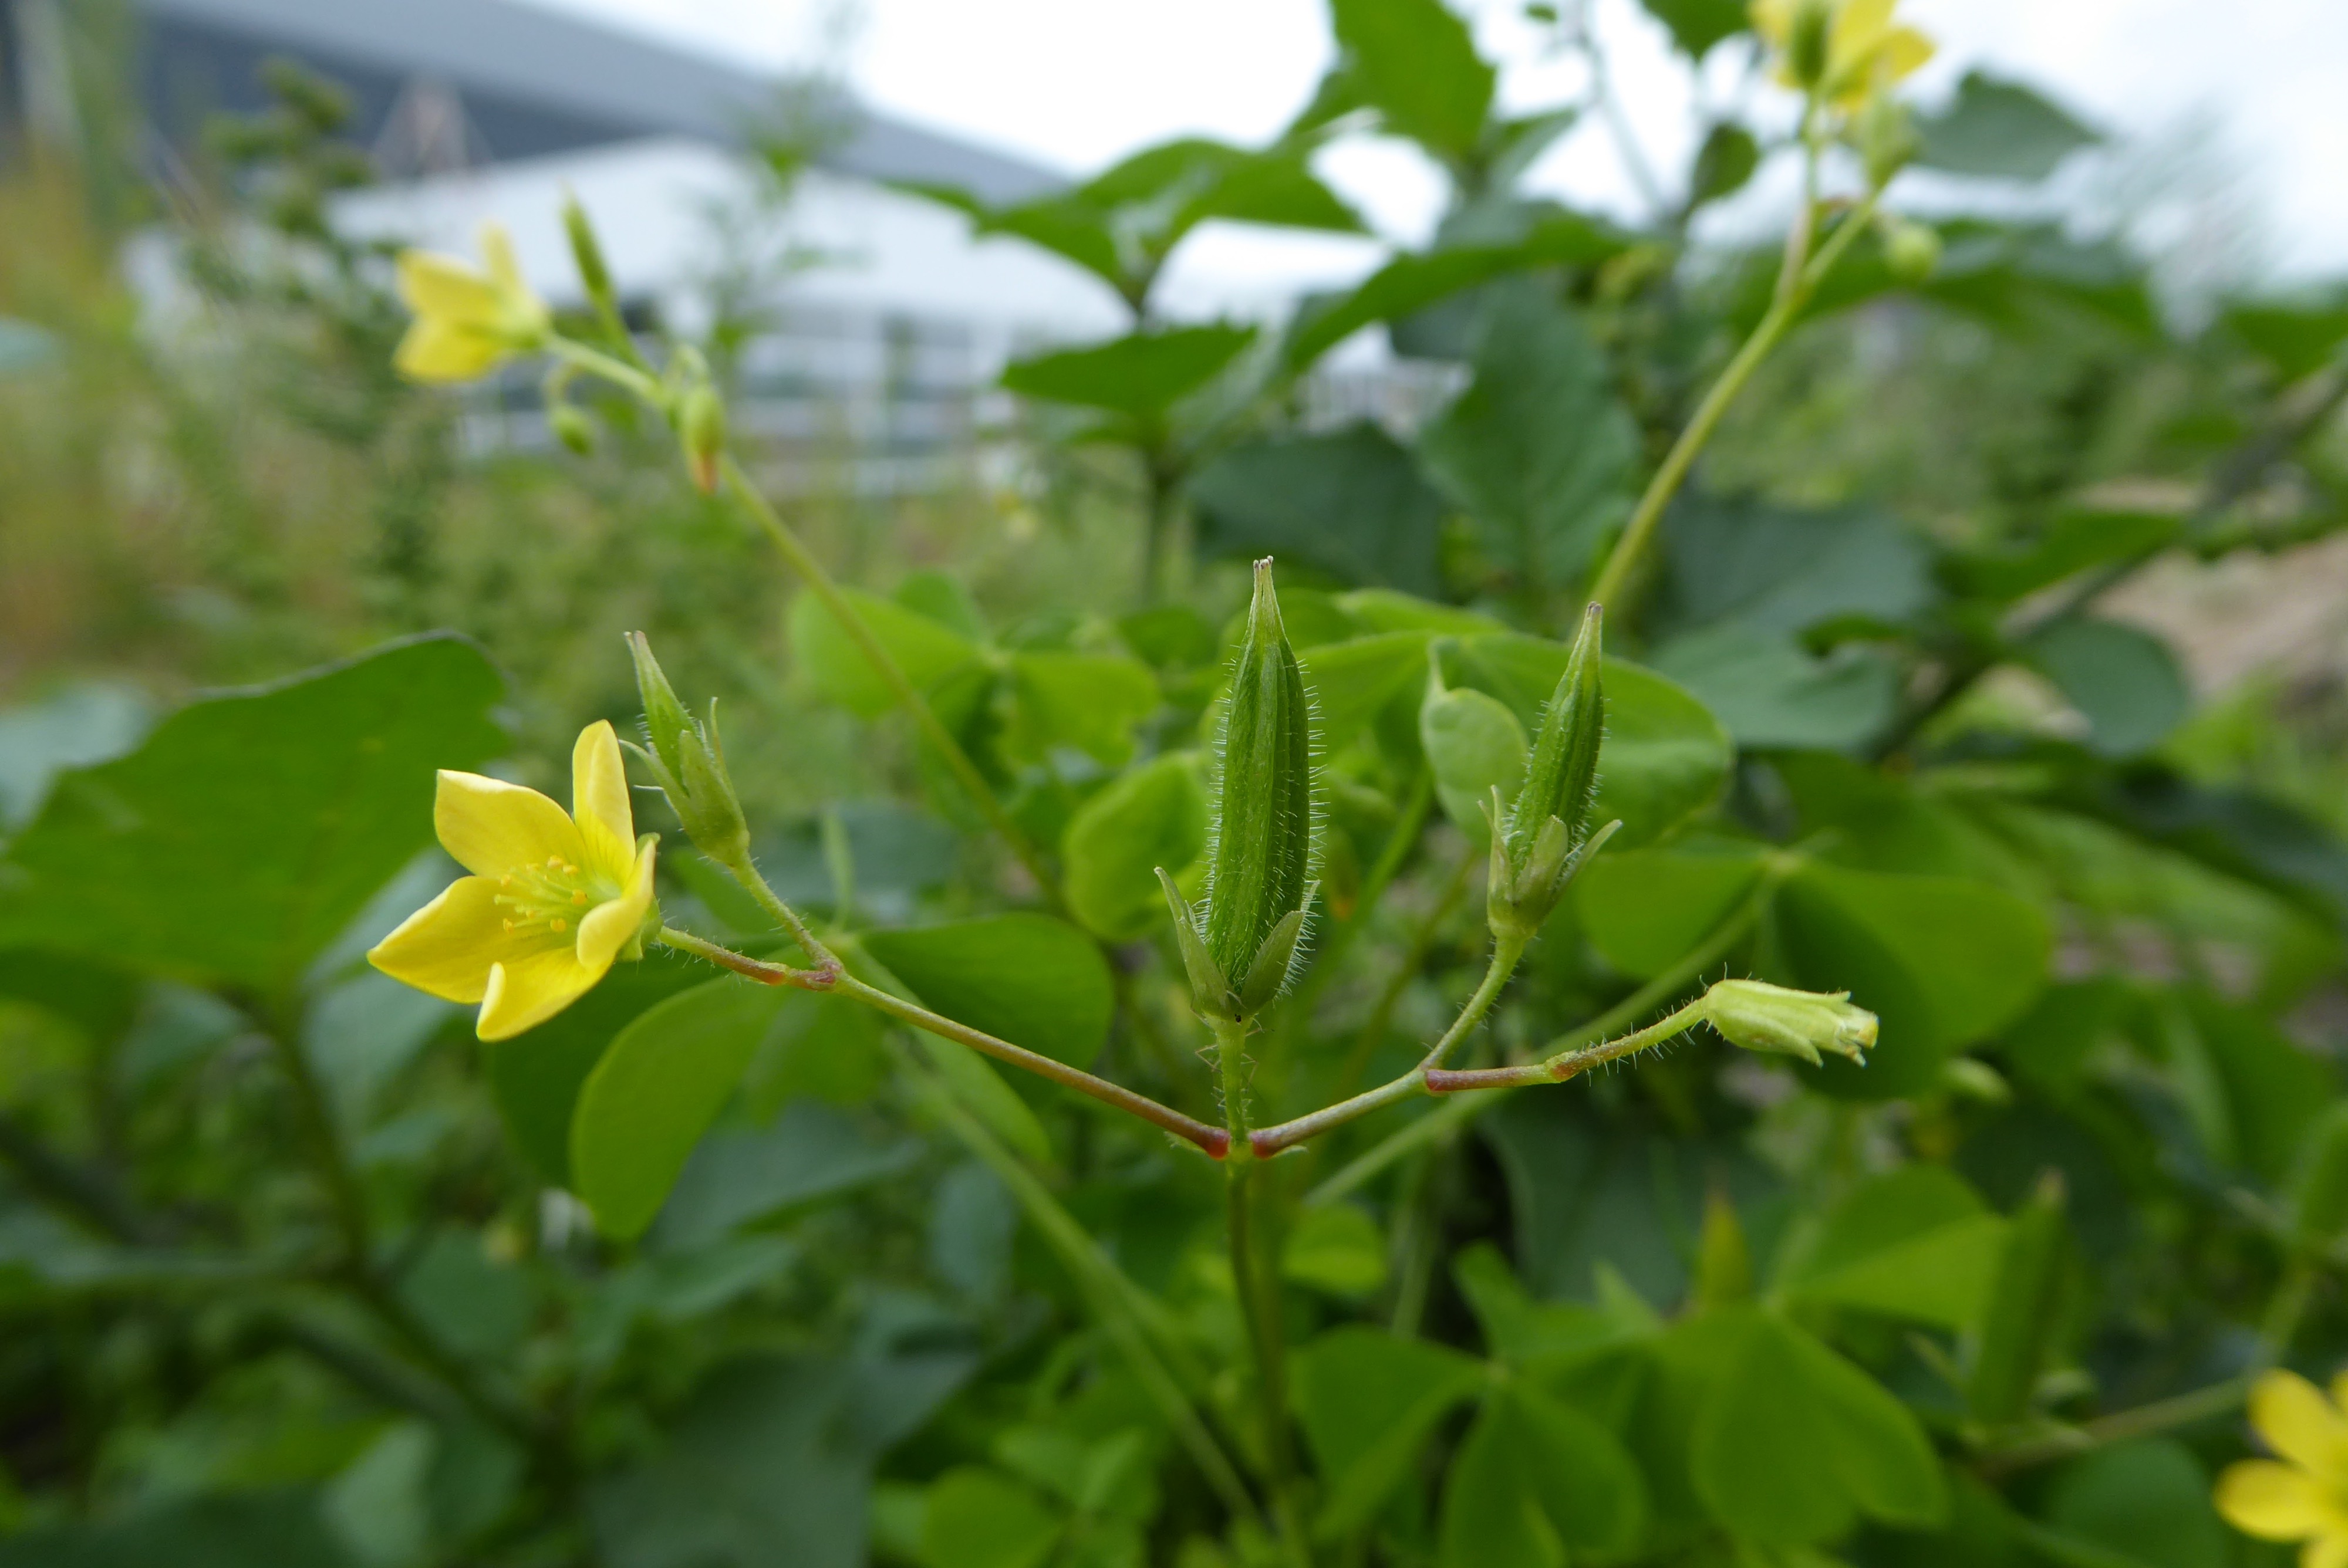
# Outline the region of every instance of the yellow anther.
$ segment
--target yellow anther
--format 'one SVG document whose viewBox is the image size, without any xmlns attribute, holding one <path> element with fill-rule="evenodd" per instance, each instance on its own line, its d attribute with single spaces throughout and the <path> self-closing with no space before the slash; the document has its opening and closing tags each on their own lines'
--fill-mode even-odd
<svg viewBox="0 0 2348 1568">
<path fill-rule="evenodd" d="M 588 896 L 584 889 L 574 890 L 572 899 L 572 905 L 584 906 L 589 902 Z"/>
<path fill-rule="evenodd" d="M 546 863 L 548 869 L 559 871 L 562 868 L 563 863 L 560 856 L 551 856 Z"/>
<path fill-rule="evenodd" d="M 559 933 L 567 930 L 567 923 L 561 917 L 555 917 L 551 923 L 552 930 Z"/>
<path fill-rule="evenodd" d="M 510 932 L 514 927 L 515 922 L 510 918 L 506 918 L 501 921 L 504 931 Z"/>
</svg>

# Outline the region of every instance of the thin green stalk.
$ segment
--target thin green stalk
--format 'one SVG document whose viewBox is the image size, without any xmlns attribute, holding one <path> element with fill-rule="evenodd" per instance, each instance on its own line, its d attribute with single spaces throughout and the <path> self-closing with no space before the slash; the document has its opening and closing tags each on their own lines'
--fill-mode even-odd
<svg viewBox="0 0 2348 1568">
<path fill-rule="evenodd" d="M 1797 320 L 1818 284 L 1871 219 L 1880 197 L 1878 191 L 1863 200 L 1805 264 L 1799 245 L 1790 244 L 1777 292 L 1766 314 L 1707 393 L 1651 480 L 1591 589 L 1590 598 L 1612 611 L 1667 507 L 1699 454 L 1756 369 Z M 1807 203 L 1802 226 L 1808 222 Z"/>
<path fill-rule="evenodd" d="M 1592 1021 L 1550 1042 L 1550 1053 L 1572 1050 L 1604 1039 L 1680 994 L 1690 980 L 1722 959 L 1752 929 L 1778 884 L 1799 861 L 1789 854 L 1769 867 L 1754 895 L 1673 966 Z M 1395 1132 L 1313 1188 L 1303 1200 L 1308 1207 L 1336 1202 L 1421 1146 L 1452 1139 L 1508 1091 L 1453 1092 L 1443 1105 Z"/>
<path fill-rule="evenodd" d="M 1226 1127 L 1235 1157 L 1226 1166 L 1229 1259 L 1236 1295 L 1256 1368 L 1255 1383 L 1271 1496 L 1279 1533 L 1298 1563 L 1309 1565 L 1309 1550 L 1293 1512 L 1296 1466 L 1287 1416 L 1284 1333 L 1276 1266 L 1265 1254 L 1257 1235 L 1259 1214 L 1268 1194 L 1261 1163 L 1248 1156 L 1246 1021 L 1211 1019 Z"/>
<path fill-rule="evenodd" d="M 1324 1132 L 1423 1091 L 1430 1079 L 1457 1043 L 1480 1021 L 1512 975 L 1526 946 L 1523 938 L 1497 938 L 1484 979 L 1444 1034 L 1413 1069 L 1387 1083 L 1272 1127 L 1256 1130 L 1246 1134 L 1248 1145 L 1258 1159 L 1267 1158 Z"/>
<path fill-rule="evenodd" d="M 794 986 L 849 998 L 920 1029 L 1065 1086 L 1156 1125 L 1220 1160 L 1230 1147 L 1226 1132 L 1125 1087 L 934 1012 L 908 999 L 873 986 L 850 973 L 827 946 L 810 933 L 802 939 L 819 968 L 803 971 L 751 958 L 673 927 L 664 927 L 657 938 L 664 945 L 695 955 L 761 984 Z M 753 869 L 750 887 L 766 886 Z"/>
<path fill-rule="evenodd" d="M 856 643 L 928 743 L 942 758 L 989 825 L 1007 845 L 1054 909 L 1066 913 L 1065 899 L 1042 855 L 1009 815 L 979 769 L 820 562 L 728 453 L 721 458 L 720 474 L 725 488 L 768 536 L 789 566 L 817 595 L 831 616 Z"/>
<path fill-rule="evenodd" d="M 1080 1224 L 1018 1158 L 954 1100 L 930 1068 L 892 1039 L 889 1043 L 898 1069 L 952 1133 L 1004 1182 L 1084 1293 L 1094 1314 L 1169 1421 L 1178 1438 L 1225 1506 L 1237 1517 L 1259 1518 L 1254 1498 L 1189 1399 L 1151 1346 L 1146 1328 L 1129 1300 L 1130 1285 Z"/>
<path fill-rule="evenodd" d="M 1429 1093 L 1447 1093 L 1468 1090 L 1503 1089 L 1565 1081 L 1596 1067 L 1664 1042 L 1691 1029 L 1704 1019 L 1701 999 L 1682 1007 L 1653 1024 L 1616 1040 L 1574 1050 L 1565 1051 L 1538 1062 L 1509 1067 L 1429 1071 L 1425 1084 Z"/>
</svg>

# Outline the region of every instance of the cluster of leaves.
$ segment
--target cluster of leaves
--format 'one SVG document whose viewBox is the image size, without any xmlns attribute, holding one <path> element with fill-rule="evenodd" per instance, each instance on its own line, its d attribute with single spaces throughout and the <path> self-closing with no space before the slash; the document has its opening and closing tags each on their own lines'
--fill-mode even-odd
<svg viewBox="0 0 2348 1568">
<path fill-rule="evenodd" d="M 2207 1568 L 2252 1560 L 2208 1508 L 2212 1466 L 2240 1451 L 2239 1378 L 2278 1358 L 2325 1372 L 2348 1348 L 2338 1283 L 2348 1117 L 2323 1033 L 2348 916 L 2348 848 L 2287 802 L 2178 766 L 2192 697 L 2164 641 L 2095 611 L 2100 592 L 2157 555 L 2282 548 L 2339 526 L 2324 436 L 2348 314 L 2262 303 L 2181 339 L 2127 259 L 2028 228 L 1966 220 L 1921 286 L 1861 246 L 1666 523 L 1638 611 L 1614 618 L 1598 815 L 1626 825 L 1551 918 L 1472 1051 L 1498 1061 L 1643 1021 L 1722 970 L 1855 995 L 1882 1019 L 1869 1063 L 1808 1068 L 1693 1048 L 1569 1089 L 1395 1105 L 1266 1168 L 1303 1485 L 1274 1498 L 1214 1169 L 1119 1116 L 828 997 L 718 979 L 656 953 L 534 1031 L 480 1047 L 452 1009 L 366 970 L 363 949 L 448 875 L 430 843 L 431 772 L 512 755 L 507 683 L 472 643 L 438 636 L 180 709 L 143 735 L 120 708 L 65 702 L 0 717 L 0 1563 L 853 1564 L 969 1568 L 1269 1563 L 2091 1564 Z M 973 215 L 1097 272 L 1134 307 L 1133 334 L 1014 365 L 1010 386 L 1080 412 L 1071 439 L 1127 447 L 1148 483 L 1148 549 L 1262 555 L 1317 573 L 1282 609 L 1316 702 L 1326 837 L 1312 968 L 1252 1048 L 1260 1121 L 1305 1111 L 1406 1068 L 1477 978 L 1480 801 L 1514 793 L 1589 575 L 1698 384 L 1766 303 L 1763 260 L 1685 255 L 1689 217 L 1738 186 L 1766 151 L 1750 126 L 1711 125 L 1680 202 L 1634 233 L 1520 193 L 1522 174 L 1574 114 L 1503 118 L 1465 26 L 1429 0 L 1339 0 L 1340 68 L 1270 149 L 1178 142 L 1033 207 Z M 856 964 L 944 1014 L 1212 1118 L 1156 866 L 1196 894 L 1206 855 L 1205 745 L 1236 626 L 1217 597 L 991 615 L 950 575 L 916 571 L 847 600 L 970 757 L 1049 882 L 1016 871 L 940 756 L 908 742 L 902 796 L 844 804 L 760 839 L 760 864 Z M 1307 162 L 1322 139 L 1374 128 L 1425 147 L 1457 193 L 1437 241 L 1273 331 L 1159 323 L 1148 298 L 1168 254 L 1206 220 L 1352 226 Z M 1939 459 L 1931 487 L 1832 485 L 1817 412 L 1933 380 L 1930 347 L 1958 333 L 2025 386 L 2042 457 L 2021 474 L 1935 433 L 1867 432 Z M 1336 343 L 1382 324 L 1398 351 L 1457 364 L 1464 390 L 1422 429 L 1303 428 L 1289 394 Z M 1970 177 L 2036 179 L 2086 133 L 2021 88 L 1973 78 L 1922 136 L 1927 160 Z M 812 595 L 788 610 L 789 666 L 805 701 L 881 737 L 908 728 L 859 641 Z M 671 920 L 764 954 L 779 940 L 738 888 L 673 842 L 661 897 Z M 1687 55 L 1748 46 L 1736 6 L 1654 0 Z M 1913 359 L 1870 371 L 1844 351 L 1859 323 L 1906 332 Z M 2074 396 L 2071 358 L 2168 403 Z"/>
</svg>

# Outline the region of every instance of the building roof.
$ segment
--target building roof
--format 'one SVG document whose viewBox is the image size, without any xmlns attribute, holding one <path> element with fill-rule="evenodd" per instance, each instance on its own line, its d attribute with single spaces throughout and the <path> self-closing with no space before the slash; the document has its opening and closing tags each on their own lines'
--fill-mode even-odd
<svg viewBox="0 0 2348 1568">
<path fill-rule="evenodd" d="M 783 82 L 774 77 L 520 0 L 135 0 L 149 30 L 145 72 L 150 102 L 170 134 L 190 130 L 203 112 L 259 107 L 255 67 L 273 54 L 297 57 L 353 88 L 361 137 L 374 140 L 410 83 L 455 89 L 495 159 L 562 152 L 647 136 L 680 136 L 736 145 L 781 105 Z M 838 108 L 842 135 L 819 161 L 839 172 L 870 179 L 950 181 L 999 203 L 1044 194 L 1063 181 L 1037 165 L 844 102 Z"/>
</svg>

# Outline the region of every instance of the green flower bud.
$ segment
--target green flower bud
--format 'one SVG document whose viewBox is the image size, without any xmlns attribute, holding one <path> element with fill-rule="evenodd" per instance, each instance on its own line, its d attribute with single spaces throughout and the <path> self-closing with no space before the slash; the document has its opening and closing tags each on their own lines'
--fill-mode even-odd
<svg viewBox="0 0 2348 1568">
<path fill-rule="evenodd" d="M 677 425 L 682 448 L 694 482 L 704 494 L 715 494 L 718 485 L 719 465 L 726 440 L 726 417 L 725 405 L 713 388 L 704 383 L 695 384 L 685 395 L 678 410 Z"/>
<path fill-rule="evenodd" d="M 1919 284 L 1928 281 L 1937 268 L 1943 248 L 1939 235 L 1931 227 L 1901 220 L 1891 229 L 1884 242 L 1885 261 L 1892 275 L 1903 283 Z"/>
<path fill-rule="evenodd" d="M 1496 790 L 1490 810 L 1497 831 L 1488 884 L 1488 917 L 1496 934 L 1529 938 L 1548 917 L 1579 868 L 1620 825 L 1613 823 L 1592 836 L 1588 830 L 1603 736 L 1601 606 L 1589 604 L 1564 671 L 1545 711 L 1515 804 L 1503 815 Z"/>
<path fill-rule="evenodd" d="M 592 455 L 596 445 L 597 432 L 592 419 L 576 405 L 557 401 L 549 407 L 547 416 L 550 430 L 564 446 L 576 455 L 584 457 Z"/>
<path fill-rule="evenodd" d="M 706 726 L 691 718 L 675 694 L 641 631 L 628 634 L 652 751 L 644 758 L 695 845 L 723 864 L 734 865 L 748 855 L 748 827 L 724 759 L 713 700 Z"/>
<path fill-rule="evenodd" d="M 1210 816 L 1210 876 L 1201 937 L 1217 975 L 1242 988 L 1241 1010 L 1260 1010 L 1283 986 L 1300 942 L 1313 877 L 1315 846 L 1315 799 L 1313 723 L 1300 666 L 1286 637 L 1273 585 L 1272 560 L 1255 565 L 1253 600 L 1220 723 L 1219 788 Z M 1282 948 L 1276 976 L 1268 977 L 1257 968 L 1270 947 Z"/>
<path fill-rule="evenodd" d="M 1822 1051 L 1830 1051 L 1863 1064 L 1865 1050 L 1875 1043 L 1879 1028 L 1876 1015 L 1849 1003 L 1849 992 L 1814 993 L 1749 980 L 1722 980 L 1712 987 L 1702 1002 L 1706 1020 L 1730 1043 L 1753 1051 L 1793 1055 L 1813 1065 L 1820 1064 Z"/>
<path fill-rule="evenodd" d="M 574 193 L 566 188 L 561 209 L 561 219 L 584 293 L 598 306 L 616 312 L 616 300 L 610 274 L 589 216 Z"/>
<path fill-rule="evenodd" d="M 1833 0 L 1796 0 L 1787 36 L 1786 68 L 1796 83 L 1807 90 L 1816 90 L 1826 78 L 1831 54 L 1830 42 L 1836 7 Z"/>
<path fill-rule="evenodd" d="M 1861 159 L 1871 189 L 1881 190 L 1915 157 L 1921 146 L 1909 108 L 1888 92 L 1877 92 L 1867 100 L 1850 128 L 1849 139 Z"/>
</svg>

